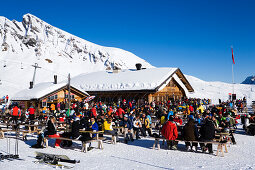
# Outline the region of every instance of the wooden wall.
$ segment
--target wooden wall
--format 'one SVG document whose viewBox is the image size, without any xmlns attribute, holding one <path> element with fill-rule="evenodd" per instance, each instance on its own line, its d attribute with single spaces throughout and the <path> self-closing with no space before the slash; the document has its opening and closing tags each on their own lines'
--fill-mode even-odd
<svg viewBox="0 0 255 170">
<path fill-rule="evenodd" d="M 180 85 L 172 78 L 170 82 L 161 90 L 155 93 L 148 95 L 148 101 L 151 102 L 155 100 L 156 101 L 168 101 L 170 99 L 179 99 L 187 95 L 185 93 L 184 91 Z"/>
</svg>

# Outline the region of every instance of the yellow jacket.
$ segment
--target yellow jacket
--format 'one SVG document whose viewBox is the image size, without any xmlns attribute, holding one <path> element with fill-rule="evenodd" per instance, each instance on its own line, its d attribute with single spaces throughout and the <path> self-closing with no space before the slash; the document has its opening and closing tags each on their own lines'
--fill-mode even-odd
<svg viewBox="0 0 255 170">
<path fill-rule="evenodd" d="M 146 128 L 150 128 L 150 122 L 149 118 L 144 118 L 145 119 L 144 122 Z M 140 119 L 142 124 L 143 124 L 143 118 L 142 118 Z"/>
<path fill-rule="evenodd" d="M 161 116 L 161 119 L 160 124 L 163 125 L 166 121 L 166 120 L 165 116 Z"/>
<path fill-rule="evenodd" d="M 109 131 L 113 130 L 112 126 L 112 122 L 110 123 L 108 123 L 106 119 L 103 124 L 103 128 L 102 129 L 103 131 L 107 130 L 111 130 Z"/>
</svg>

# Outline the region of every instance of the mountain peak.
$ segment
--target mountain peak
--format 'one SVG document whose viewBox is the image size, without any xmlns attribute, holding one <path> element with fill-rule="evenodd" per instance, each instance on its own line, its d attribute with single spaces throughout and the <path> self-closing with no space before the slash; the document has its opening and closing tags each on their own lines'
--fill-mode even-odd
<svg viewBox="0 0 255 170">
<path fill-rule="evenodd" d="M 241 84 L 254 84 L 255 86 L 255 76 L 250 76 L 246 78 Z"/>
<path fill-rule="evenodd" d="M 23 16 L 22 23 L 15 20 L 10 21 L 4 17 L 0 17 L 0 60 L 1 64 L 0 67 L 5 67 L 0 70 L 1 89 L 10 89 L 10 95 L 28 86 L 34 71 L 33 65 L 36 63 L 41 67 L 36 74 L 36 83 L 51 81 L 53 75 L 58 75 L 58 79 L 61 80 L 65 79 L 69 72 L 73 76 L 83 73 L 106 70 L 116 67 L 123 69 L 130 69 L 135 68 L 135 63 L 141 63 L 144 67 L 154 67 L 144 60 L 132 53 L 118 48 L 106 47 L 95 44 L 64 31 L 51 25 L 32 14 L 28 13 Z M 0 90 L 0 96 L 5 94 L 1 94 Z"/>
</svg>

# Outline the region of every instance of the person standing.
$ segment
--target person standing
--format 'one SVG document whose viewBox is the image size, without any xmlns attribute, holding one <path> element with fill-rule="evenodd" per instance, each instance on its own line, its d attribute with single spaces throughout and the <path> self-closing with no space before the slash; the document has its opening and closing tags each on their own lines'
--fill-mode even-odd
<svg viewBox="0 0 255 170">
<path fill-rule="evenodd" d="M 8 103 L 9 97 L 7 94 L 5 98 L 5 103 Z"/>
<path fill-rule="evenodd" d="M 55 104 L 53 102 L 50 107 L 51 109 L 52 115 L 54 113 L 55 109 Z"/>
<path fill-rule="evenodd" d="M 32 105 L 31 105 L 29 109 L 28 109 L 30 122 L 31 121 L 35 119 L 35 110 Z"/>
<path fill-rule="evenodd" d="M 187 152 L 188 151 L 193 151 L 193 146 L 195 146 L 195 150 L 197 151 L 197 146 L 198 144 L 194 142 L 191 141 L 195 141 L 198 140 L 198 130 L 192 115 L 191 116 L 190 114 L 189 119 L 187 123 L 184 127 L 183 132 L 183 136 L 185 141 L 186 141 L 185 143 Z M 189 148 L 190 146 L 190 150 Z"/>
<path fill-rule="evenodd" d="M 17 124 L 18 119 L 21 115 L 21 110 L 17 107 L 19 106 L 15 106 L 13 109 L 12 107 L 11 114 L 13 122 L 13 123 Z"/>
<path fill-rule="evenodd" d="M 176 140 L 178 136 L 178 132 L 177 127 L 173 120 L 173 118 L 171 115 L 169 118 L 169 122 L 168 120 L 163 126 L 161 133 L 167 141 L 167 143 L 168 149 L 177 150 L 177 142 L 174 140 Z"/>
</svg>

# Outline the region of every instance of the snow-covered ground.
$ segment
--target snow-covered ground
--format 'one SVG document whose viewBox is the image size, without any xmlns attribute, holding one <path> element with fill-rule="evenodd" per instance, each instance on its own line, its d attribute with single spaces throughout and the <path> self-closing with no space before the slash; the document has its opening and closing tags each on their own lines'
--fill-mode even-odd
<svg viewBox="0 0 255 170">
<path fill-rule="evenodd" d="M 179 143 L 177 151 L 161 149 L 162 150 L 156 150 L 150 149 L 155 141 L 151 138 L 145 138 L 138 141 L 130 142 L 129 144 L 119 143 L 115 145 L 104 143 L 104 150 L 94 149 L 86 153 L 80 152 L 80 144 L 76 144 L 78 149 L 57 149 L 52 147 L 54 140 L 50 141 L 50 147 L 43 149 L 34 149 L 30 148 L 30 145 L 35 143 L 36 141 L 34 137 L 29 137 L 27 142 L 19 141 L 19 150 L 20 158 L 25 160 L 15 160 L 11 161 L 5 160 L 0 162 L 0 169 L 4 169 L 6 170 L 19 168 L 20 170 L 27 169 L 52 169 L 54 168 L 47 165 L 36 164 L 31 161 L 35 161 L 35 151 L 39 151 L 47 153 L 62 154 L 69 156 L 72 159 L 79 159 L 81 162 L 75 165 L 74 169 L 93 169 L 97 170 L 102 169 L 106 170 L 119 169 L 229 169 L 255 169 L 255 154 L 254 150 L 255 146 L 254 141 L 255 137 L 244 135 L 242 130 L 238 129 L 235 135 L 237 143 L 236 145 L 231 145 L 228 149 L 229 153 L 225 153 L 225 157 L 223 157 L 200 153 L 186 152 L 184 150 L 184 143 Z M 0 152 L 6 152 L 6 139 L 0 139 Z M 214 153 L 216 153 L 217 146 L 213 145 Z M 15 143 L 13 139 L 11 143 Z M 96 147 L 96 143 L 92 144 Z"/>
</svg>

